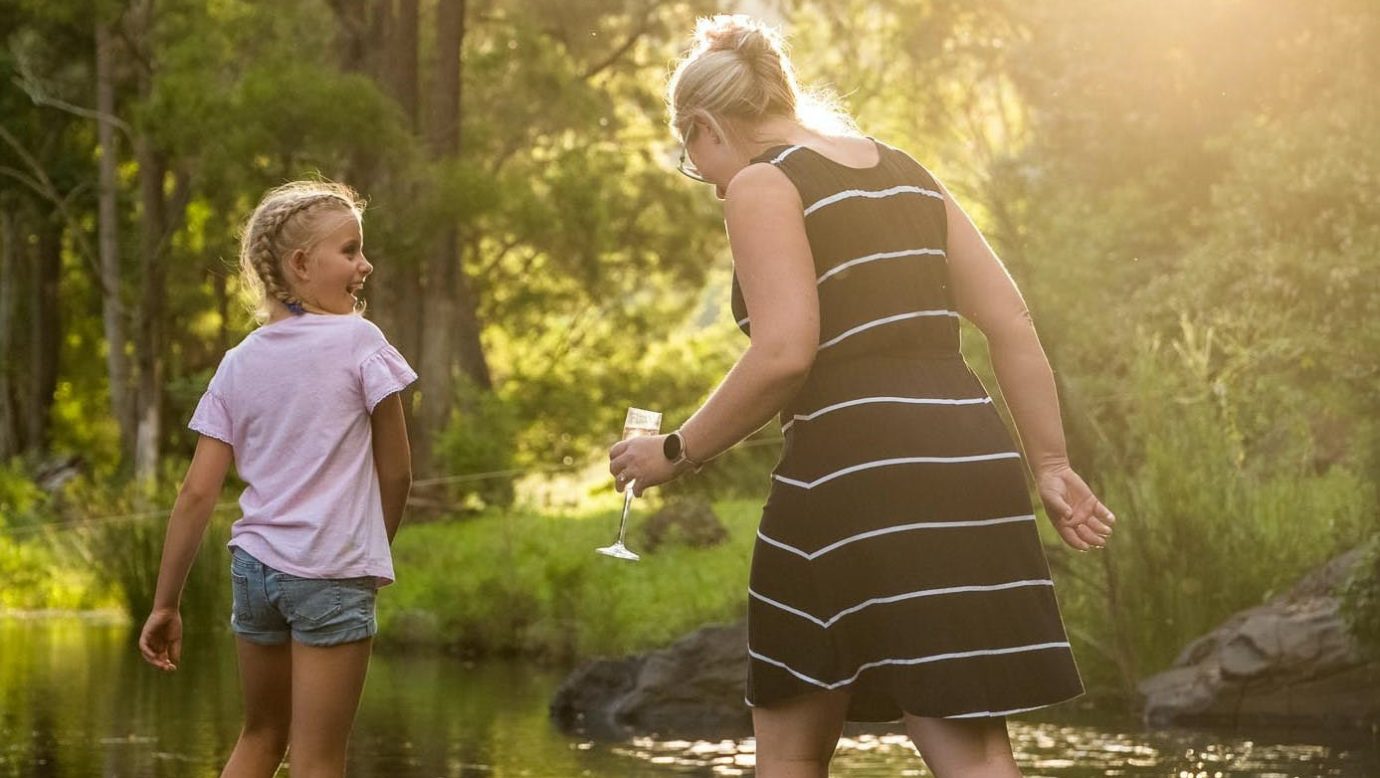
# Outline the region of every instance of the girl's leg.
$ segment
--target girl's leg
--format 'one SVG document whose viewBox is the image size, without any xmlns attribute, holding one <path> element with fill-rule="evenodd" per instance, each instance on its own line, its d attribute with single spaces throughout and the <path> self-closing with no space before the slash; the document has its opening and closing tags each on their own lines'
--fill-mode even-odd
<svg viewBox="0 0 1380 778">
<path fill-rule="evenodd" d="M 754 707 L 752 711 L 756 745 L 756 777 L 761 778 L 827 778 L 829 765 L 843 727 L 849 700 L 848 690 L 837 690 L 811 694 L 769 707 Z"/>
<path fill-rule="evenodd" d="M 292 641 L 292 693 L 290 765 L 293 778 L 339 777 L 344 775 L 347 744 L 362 692 L 372 646 L 372 638 L 323 648 Z"/>
<path fill-rule="evenodd" d="M 289 741 L 292 679 L 292 663 L 291 650 L 288 644 L 264 646 L 237 637 L 236 643 L 244 706 L 244 726 L 230 758 L 222 773 L 222 778 L 269 778 L 273 776 L 282 760 Z"/>
<path fill-rule="evenodd" d="M 905 715 L 905 724 L 909 735 L 936 778 L 1020 778 L 1021 773 L 1012 753 L 1004 718 L 989 718 L 953 720 Z"/>
</svg>

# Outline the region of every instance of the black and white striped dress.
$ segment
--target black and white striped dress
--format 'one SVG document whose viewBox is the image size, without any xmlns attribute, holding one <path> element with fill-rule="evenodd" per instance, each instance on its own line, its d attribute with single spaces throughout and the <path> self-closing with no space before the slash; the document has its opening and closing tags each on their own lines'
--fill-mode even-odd
<svg viewBox="0 0 1380 778">
<path fill-rule="evenodd" d="M 990 398 L 960 355 L 958 320 L 948 287 L 945 202 L 932 176 L 908 155 L 879 143 L 880 162 L 870 168 L 848 168 L 802 146 L 775 147 L 753 161 L 775 164 L 798 188 L 816 271 L 820 314 L 820 345 L 805 385 L 783 410 L 784 447 L 765 506 L 752 561 L 749 598 L 749 705 L 768 705 L 819 690 L 850 689 L 849 720 L 884 721 L 910 715 L 953 718 L 999 716 L 1033 709 L 1078 696 L 1082 687 L 1060 616 L 1030 502 L 1020 454 Z M 735 276 L 732 308 L 741 328 L 750 335 L 750 320 Z"/>
</svg>

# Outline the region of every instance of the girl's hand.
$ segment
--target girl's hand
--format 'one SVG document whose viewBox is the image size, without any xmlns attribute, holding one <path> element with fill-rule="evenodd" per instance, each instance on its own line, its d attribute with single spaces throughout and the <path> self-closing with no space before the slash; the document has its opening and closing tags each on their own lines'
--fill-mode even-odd
<svg viewBox="0 0 1380 778">
<path fill-rule="evenodd" d="M 1037 487 L 1047 513 L 1057 532 L 1066 544 L 1080 551 L 1104 547 L 1112 531 L 1116 518 L 1108 508 L 1101 503 L 1081 477 L 1066 464 L 1045 469 L 1037 477 Z"/>
<path fill-rule="evenodd" d="M 144 660 L 158 669 L 168 672 L 175 671 L 180 658 L 182 646 L 182 621 L 178 610 L 155 609 L 148 618 L 142 630 L 139 640 L 139 648 Z"/>
<path fill-rule="evenodd" d="M 615 478 L 616 490 L 621 493 L 631 482 L 634 496 L 640 497 L 647 488 L 670 481 L 680 474 L 681 470 L 665 457 L 663 446 L 666 435 L 638 437 L 616 443 L 609 449 L 610 471 Z"/>
</svg>

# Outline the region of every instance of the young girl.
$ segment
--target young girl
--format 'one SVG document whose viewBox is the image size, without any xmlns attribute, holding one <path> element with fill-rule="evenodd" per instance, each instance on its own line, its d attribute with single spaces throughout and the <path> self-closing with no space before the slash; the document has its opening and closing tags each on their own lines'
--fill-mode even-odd
<svg viewBox="0 0 1380 778">
<path fill-rule="evenodd" d="M 242 279 L 257 295 L 260 327 L 224 356 L 188 426 L 202 435 L 170 518 L 153 608 L 138 642 L 145 660 L 161 670 L 175 671 L 181 652 L 180 596 L 232 458 L 246 486 L 240 500 L 243 515 L 231 529 L 233 607 L 230 624 L 236 635 L 246 721 L 223 776 L 273 776 L 290 745 L 294 776 L 343 775 L 347 742 L 363 685 L 376 624 L 374 613 L 376 589 L 394 580 L 389 545 L 400 523 L 411 481 L 410 455 L 399 391 L 417 379 L 415 373 L 374 324 L 359 316 L 364 304 L 355 297 L 374 268 L 363 254 L 362 203 L 348 186 L 299 181 L 268 192 L 242 232 Z"/>
</svg>

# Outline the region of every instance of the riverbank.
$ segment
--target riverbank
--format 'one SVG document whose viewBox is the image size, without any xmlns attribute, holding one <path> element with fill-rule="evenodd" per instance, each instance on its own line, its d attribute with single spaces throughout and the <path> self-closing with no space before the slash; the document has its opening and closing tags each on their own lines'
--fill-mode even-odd
<svg viewBox="0 0 1380 778">
<path fill-rule="evenodd" d="M 381 642 L 390 646 L 430 646 L 471 655 L 519 655 L 561 662 L 596 655 L 616 655 L 663 646 L 706 623 L 737 620 L 745 614 L 748 567 L 761 505 L 754 500 L 718 502 L 713 507 L 727 534 L 723 542 L 703 549 L 667 544 L 650 551 L 642 533 L 651 506 L 638 506 L 627 544 L 643 556 L 638 563 L 598 556 L 593 549 L 609 544 L 617 532 L 617 514 L 603 511 L 564 515 L 517 513 L 410 526 L 398 535 L 394 550 L 398 582 L 381 593 L 379 609 Z"/>
</svg>

